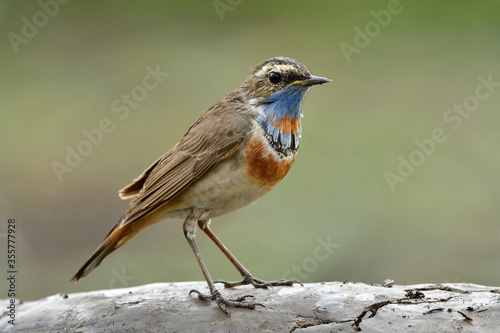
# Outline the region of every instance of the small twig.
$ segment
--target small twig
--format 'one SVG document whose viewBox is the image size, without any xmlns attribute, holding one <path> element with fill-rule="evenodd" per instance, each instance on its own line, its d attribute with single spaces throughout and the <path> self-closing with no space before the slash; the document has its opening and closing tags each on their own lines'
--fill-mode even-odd
<svg viewBox="0 0 500 333">
<path fill-rule="evenodd" d="M 460 311 L 456 311 L 464 317 L 464 321 L 468 323 L 469 323 L 473 321 L 473 319 L 464 313 Z"/>
<path fill-rule="evenodd" d="M 423 315 L 426 315 L 442 311 L 445 309 L 443 308 L 435 308 L 423 313 Z"/>
</svg>

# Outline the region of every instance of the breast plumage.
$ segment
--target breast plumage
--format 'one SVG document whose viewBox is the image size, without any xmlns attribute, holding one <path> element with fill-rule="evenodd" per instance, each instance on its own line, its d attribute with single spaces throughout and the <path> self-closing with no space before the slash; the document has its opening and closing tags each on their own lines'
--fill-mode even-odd
<svg viewBox="0 0 500 333">
<path fill-rule="evenodd" d="M 250 139 L 244 154 L 247 168 L 247 175 L 255 182 L 263 186 L 272 187 L 282 180 L 289 171 L 295 160 L 299 145 L 301 128 L 300 121 L 295 118 L 285 117 L 279 121 L 273 121 L 260 114 L 257 119 L 257 129 L 254 134 Z"/>
</svg>

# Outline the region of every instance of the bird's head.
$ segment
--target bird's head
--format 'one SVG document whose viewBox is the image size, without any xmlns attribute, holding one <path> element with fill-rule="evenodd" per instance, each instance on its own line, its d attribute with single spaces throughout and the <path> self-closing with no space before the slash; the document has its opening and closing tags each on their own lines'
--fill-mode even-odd
<svg viewBox="0 0 500 333">
<path fill-rule="evenodd" d="M 249 103 L 255 105 L 260 105 L 264 107 L 264 112 L 271 118 L 278 120 L 286 115 L 299 118 L 301 113 L 300 104 L 306 93 L 312 85 L 327 83 L 331 81 L 329 79 L 312 75 L 308 69 L 302 64 L 291 58 L 283 57 L 276 57 L 274 58 L 266 59 L 256 66 L 241 87 L 244 92 Z"/>
</svg>

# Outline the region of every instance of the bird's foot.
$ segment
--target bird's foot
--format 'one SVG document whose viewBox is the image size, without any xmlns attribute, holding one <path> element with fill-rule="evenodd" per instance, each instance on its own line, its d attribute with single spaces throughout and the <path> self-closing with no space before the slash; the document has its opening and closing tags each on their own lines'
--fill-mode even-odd
<svg viewBox="0 0 500 333">
<path fill-rule="evenodd" d="M 287 280 L 265 281 L 258 279 L 254 277 L 250 274 L 245 275 L 242 281 L 232 282 L 225 281 L 221 280 L 214 281 L 214 283 L 220 283 L 224 284 L 225 288 L 231 288 L 239 286 L 251 284 L 256 288 L 262 288 L 266 289 L 273 286 L 291 286 L 295 283 L 304 286 L 301 282 L 297 280 Z"/>
<path fill-rule="evenodd" d="M 210 295 L 204 294 L 196 290 L 191 290 L 189 294 L 196 293 L 199 299 L 205 301 L 215 301 L 217 305 L 226 315 L 231 316 L 227 308 L 230 307 L 240 308 L 255 309 L 256 306 L 260 306 L 265 307 L 263 304 L 259 303 L 245 302 L 246 298 L 255 298 L 251 295 L 245 295 L 240 297 L 236 299 L 225 299 L 217 289 L 212 290 Z"/>
</svg>

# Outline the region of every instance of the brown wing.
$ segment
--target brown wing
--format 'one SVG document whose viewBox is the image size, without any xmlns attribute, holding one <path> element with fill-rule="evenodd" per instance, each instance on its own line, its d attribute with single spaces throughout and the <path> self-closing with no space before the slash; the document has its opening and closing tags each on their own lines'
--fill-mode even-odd
<svg viewBox="0 0 500 333">
<path fill-rule="evenodd" d="M 224 159 L 228 157 L 238 149 L 250 131 L 252 124 L 249 116 L 223 110 L 217 105 L 206 113 L 192 126 L 181 140 L 169 151 L 155 162 L 147 169 L 132 183 L 120 191 L 120 197 L 126 198 L 137 194 L 121 221 L 121 225 L 130 223 L 154 211 L 172 199 Z"/>
<path fill-rule="evenodd" d="M 121 199 L 130 199 L 135 197 L 140 191 L 143 186 L 145 181 L 151 172 L 156 166 L 165 156 L 163 156 L 159 158 L 149 167 L 138 177 L 130 184 L 123 188 L 119 191 L 119 195 Z"/>
</svg>

